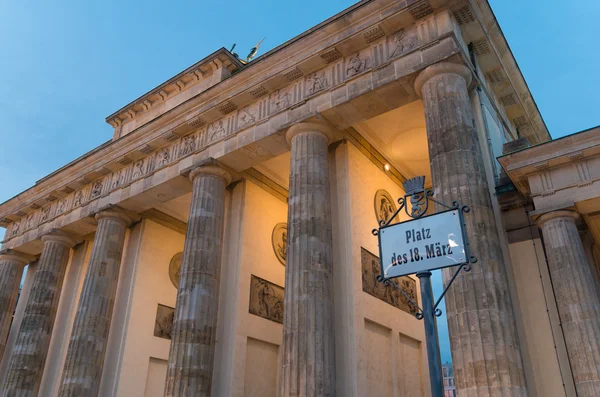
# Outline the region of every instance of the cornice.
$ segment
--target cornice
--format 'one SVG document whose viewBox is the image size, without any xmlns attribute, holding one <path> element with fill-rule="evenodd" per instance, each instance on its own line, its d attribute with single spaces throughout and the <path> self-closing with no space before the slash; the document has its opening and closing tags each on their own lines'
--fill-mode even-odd
<svg viewBox="0 0 600 397">
<path fill-rule="evenodd" d="M 224 48 L 221 48 L 148 92 L 107 117 L 105 121 L 115 128 L 117 128 L 141 115 L 141 114 L 166 101 L 172 97 L 190 89 L 194 85 L 211 76 L 221 68 L 226 69 L 230 74 L 243 68 L 243 64 L 228 51 Z M 218 79 L 211 84 L 217 84 L 223 79 Z"/>
<path fill-rule="evenodd" d="M 514 127 L 520 129 L 520 135 L 529 138 L 532 144 L 545 142 L 551 139 L 549 132 L 534 99 L 494 14 L 487 0 L 469 0 L 462 2 L 458 2 L 452 8 L 459 23 L 463 27 L 465 34 L 473 36 L 469 38 L 473 45 L 474 52 L 481 58 L 488 58 L 483 63 L 485 67 L 484 73 L 488 84 L 496 95 L 501 106 L 505 109 L 506 115 Z M 467 27 L 475 21 L 479 25 L 477 29 Z M 479 29 L 482 31 L 477 38 L 475 32 Z"/>
<path fill-rule="evenodd" d="M 228 113 L 225 104 L 229 103 L 239 110 L 260 98 L 270 98 L 280 92 L 281 88 L 296 84 L 300 85 L 316 71 L 331 65 L 326 59 L 329 52 L 336 50 L 344 58 L 363 48 L 369 48 L 376 41 L 388 40 L 405 26 L 413 24 L 416 20 L 404 1 L 374 0 L 361 3 L 361 7 L 353 7 L 351 11 L 359 14 L 337 19 L 310 32 L 300 41 L 295 41 L 283 49 L 274 52 L 270 57 L 255 61 L 242 71 L 186 101 L 132 132 L 85 155 L 77 162 L 73 163 L 43 179 L 33 187 L 0 205 L 0 226 L 4 226 L 77 190 L 85 189 L 93 181 L 123 169 L 187 135 L 210 127 L 210 123 L 227 117 Z M 399 56 L 418 49 L 416 41 L 407 47 Z M 405 40 L 413 40 L 416 34 L 415 26 Z M 382 31 L 378 35 L 373 36 L 373 29 Z"/>
</svg>

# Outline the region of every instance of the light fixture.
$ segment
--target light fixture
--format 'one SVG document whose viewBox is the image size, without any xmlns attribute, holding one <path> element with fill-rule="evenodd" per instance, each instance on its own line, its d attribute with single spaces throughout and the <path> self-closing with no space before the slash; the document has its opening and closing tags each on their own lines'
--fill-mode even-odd
<svg viewBox="0 0 600 397">
<path fill-rule="evenodd" d="M 389 171 L 390 169 L 390 165 L 386 163 L 384 166 L 385 171 Z"/>
</svg>

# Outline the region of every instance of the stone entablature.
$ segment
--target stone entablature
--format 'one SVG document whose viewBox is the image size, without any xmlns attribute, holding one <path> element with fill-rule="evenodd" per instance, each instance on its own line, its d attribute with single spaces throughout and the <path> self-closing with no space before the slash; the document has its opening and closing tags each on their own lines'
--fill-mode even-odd
<svg viewBox="0 0 600 397">
<path fill-rule="evenodd" d="M 270 149 L 252 144 L 285 128 L 293 120 L 300 120 L 329 110 L 386 84 L 404 78 L 430 64 L 460 52 L 460 41 L 455 34 L 452 18 L 448 11 L 441 11 L 415 24 L 401 28 L 391 35 L 379 37 L 366 48 L 349 55 L 339 57 L 315 72 L 300 75 L 292 82 L 242 108 L 229 112 L 210 123 L 197 129 L 199 116 L 187 122 L 183 134 L 180 124 L 167 124 L 158 130 L 163 134 L 147 137 L 146 143 L 136 147 L 123 143 L 103 161 L 86 160 L 89 165 L 96 165 L 95 170 L 83 175 L 70 173 L 54 191 L 33 199 L 28 212 L 19 215 L 8 225 L 5 242 L 32 231 L 30 238 L 24 238 L 21 242 L 29 241 L 39 234 L 38 227 L 60 217 L 66 220 L 69 213 L 80 209 L 78 218 L 92 215 L 91 208 L 101 208 L 93 202 L 97 200 L 107 205 L 121 202 L 114 193 L 150 176 L 175 163 L 182 163 L 180 171 L 170 172 L 171 178 L 191 164 L 192 159 L 182 162 L 186 158 L 204 151 L 197 159 L 211 157 L 219 158 L 239 148 L 250 161 L 263 160 L 287 150 L 285 142 L 279 138 L 279 147 Z M 391 94 L 396 102 L 403 100 L 409 102 L 416 99 L 410 83 L 406 83 Z M 344 128 L 352 121 L 349 115 L 335 125 Z M 121 139 L 115 143 L 134 138 L 132 134 Z M 383 106 L 378 112 L 387 111 L 391 106 Z M 59 227 L 65 222 L 58 222 L 51 227 Z M 366 117 L 358 112 L 352 117 Z M 36 204 L 36 201 L 47 201 L 42 205 Z M 241 164 L 233 168 L 245 169 Z M 11 241 L 7 246 L 19 245 Z M 432 42 L 423 42 L 426 37 Z M 11 220 L 6 218 L 4 224 Z M 364 31 L 372 31 L 372 27 Z"/>
<path fill-rule="evenodd" d="M 434 12 L 432 7 L 421 7 L 425 2 L 394 2 L 390 0 L 360 3 L 350 9 L 343 20 L 336 16 L 289 43 L 266 54 L 236 74 L 218 84 L 219 90 L 207 89 L 170 109 L 153 108 L 116 128 L 135 124 L 137 129 L 129 133 L 114 131 L 120 138 L 93 151 L 39 182 L 36 186 L 0 206 L 0 226 L 8 226 L 4 245 L 14 247 L 38 237 L 48 228 L 60 227 L 93 214 L 93 210 L 105 205 L 119 203 L 177 176 L 197 161 L 210 157 L 216 158 L 238 171 L 288 150 L 286 144 L 278 132 L 295 122 L 318 115 L 325 118 L 335 127 L 343 130 L 356 122 L 379 114 L 416 99 L 411 79 L 415 73 L 431 64 L 455 55 L 460 57 L 454 61 L 469 63 L 469 59 L 459 26 L 451 11 L 444 9 Z M 145 116 L 151 119 L 141 126 Z"/>
<path fill-rule="evenodd" d="M 167 110 L 179 105 L 193 96 L 202 92 L 219 83 L 236 71 L 243 67 L 240 61 L 233 56 L 230 52 L 222 48 L 193 65 L 106 118 L 107 122 L 115 128 L 113 140 L 125 135 L 162 114 Z"/>
<path fill-rule="evenodd" d="M 596 127 L 582 132 L 500 157 L 499 161 L 521 194 L 532 198 L 536 209 L 535 214 L 540 214 L 550 210 L 573 207 L 576 202 L 597 197 L 599 193 L 596 181 L 600 180 L 600 139 L 598 135 L 600 127 Z"/>
</svg>

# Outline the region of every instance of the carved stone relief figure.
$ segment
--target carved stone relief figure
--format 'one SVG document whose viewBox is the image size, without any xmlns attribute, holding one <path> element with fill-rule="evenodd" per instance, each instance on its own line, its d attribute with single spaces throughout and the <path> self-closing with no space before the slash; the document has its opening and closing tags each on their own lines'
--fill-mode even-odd
<svg viewBox="0 0 600 397">
<path fill-rule="evenodd" d="M 174 308 L 169 307 L 164 305 L 158 304 L 154 330 L 154 336 L 157 337 L 167 339 L 172 339 L 172 334 L 174 315 Z"/>
<path fill-rule="evenodd" d="M 99 180 L 95 182 L 94 182 L 92 186 L 92 189 L 90 198 L 93 199 L 99 197 L 102 193 L 103 184 L 103 180 Z"/>
<path fill-rule="evenodd" d="M 209 143 L 211 143 L 215 141 L 225 137 L 226 133 L 224 125 L 223 120 L 219 120 L 219 121 L 211 124 L 208 129 Z"/>
<path fill-rule="evenodd" d="M 179 154 L 179 156 L 185 156 L 195 151 L 196 149 L 197 134 L 192 134 L 190 135 L 186 136 L 182 139 Z"/>
<path fill-rule="evenodd" d="M 328 86 L 328 82 L 326 74 L 326 71 L 322 70 L 324 71 L 319 71 L 311 74 L 307 77 L 306 82 L 308 90 L 308 95 L 312 95 L 327 88 Z"/>
<path fill-rule="evenodd" d="M 170 262 L 169 267 L 169 276 L 172 283 L 176 289 L 179 287 L 180 274 L 180 270 L 182 261 L 182 251 L 173 256 Z"/>
<path fill-rule="evenodd" d="M 411 50 L 417 46 L 417 37 L 406 33 L 405 29 L 401 29 L 392 37 L 390 58 L 392 58 L 403 54 Z"/>
<path fill-rule="evenodd" d="M 250 296 L 249 307 L 249 313 L 253 314 L 278 323 L 283 323 L 284 301 L 284 288 L 251 274 Z"/>
<path fill-rule="evenodd" d="M 280 89 L 274 92 L 272 104 L 274 113 L 285 109 L 291 105 L 292 97 L 291 92 L 291 88 L 286 88 Z"/>
<path fill-rule="evenodd" d="M 142 159 L 134 164 L 132 178 L 135 179 L 142 177 L 145 173 L 144 172 L 144 160 Z"/>
<path fill-rule="evenodd" d="M 123 169 L 118 171 L 113 174 L 113 178 L 111 186 L 112 189 L 114 189 L 124 185 L 125 183 L 126 173 L 126 169 Z"/>
<path fill-rule="evenodd" d="M 377 276 L 381 273 L 379 258 L 367 250 L 361 247 L 361 255 L 362 285 L 363 291 L 381 300 L 406 312 L 412 314 L 416 314 L 416 309 L 412 303 L 399 291 L 393 286 L 386 286 L 382 283 L 377 281 Z M 416 281 L 412 278 L 408 276 L 393 279 L 413 300 L 418 303 L 417 296 Z"/>
<path fill-rule="evenodd" d="M 385 189 L 381 189 L 376 192 L 374 199 L 374 208 L 376 217 L 378 224 L 381 220 L 386 221 L 393 215 L 397 208 L 394 201 L 391 196 Z"/>
<path fill-rule="evenodd" d="M 67 208 L 67 198 L 63 198 L 58 201 L 56 209 L 56 215 L 62 214 Z"/>
<path fill-rule="evenodd" d="M 246 127 L 254 123 L 255 123 L 256 119 L 255 115 L 252 113 L 250 107 L 246 107 L 240 111 L 239 114 L 238 127 L 241 129 Z"/>
<path fill-rule="evenodd" d="M 83 204 L 84 200 L 84 189 L 80 190 L 75 193 L 73 206 L 74 208 L 79 206 Z"/>
<path fill-rule="evenodd" d="M 32 229 L 35 225 L 35 218 L 36 212 L 32 212 L 34 213 L 30 213 L 27 217 L 26 224 L 26 228 L 27 230 Z"/>
<path fill-rule="evenodd" d="M 358 52 L 348 58 L 346 69 L 346 76 L 351 77 L 364 71 L 368 68 L 369 58 L 362 56 L 360 52 Z"/>
<path fill-rule="evenodd" d="M 11 236 L 15 236 L 15 235 L 19 234 L 21 225 L 21 220 L 19 219 L 14 222 L 11 231 Z"/>
<path fill-rule="evenodd" d="M 275 254 L 280 263 L 285 266 L 286 262 L 287 250 L 287 223 L 280 223 L 276 224 L 272 232 L 272 246 Z"/>
<path fill-rule="evenodd" d="M 40 224 L 49 220 L 50 216 L 51 206 L 51 204 L 48 205 L 42 208 L 41 213 L 40 220 Z"/>
<path fill-rule="evenodd" d="M 171 160 L 171 152 L 170 147 L 169 147 L 161 149 L 157 154 L 156 163 L 156 168 L 159 168 L 164 166 L 168 164 Z"/>
</svg>

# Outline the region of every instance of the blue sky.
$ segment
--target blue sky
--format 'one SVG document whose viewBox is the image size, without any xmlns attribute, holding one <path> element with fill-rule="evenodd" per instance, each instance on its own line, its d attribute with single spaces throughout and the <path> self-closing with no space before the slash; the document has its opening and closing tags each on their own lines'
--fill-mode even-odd
<svg viewBox="0 0 600 397">
<path fill-rule="evenodd" d="M 301 33 L 354 3 L 340 0 L 304 0 L 300 2 L 230 0 L 225 7 L 222 2 L 158 1 L 60 1 L 0 1 L 0 203 L 33 185 L 38 179 L 111 138 L 113 129 L 104 122 L 105 117 L 218 48 L 237 44 L 236 51 L 242 56 L 263 37 L 262 53 Z M 556 138 L 600 124 L 598 90 L 600 86 L 597 17 L 600 13 L 600 3 L 595 0 L 572 0 L 567 8 L 560 0 L 490 0 L 492 6 L 551 133 Z"/>
</svg>

